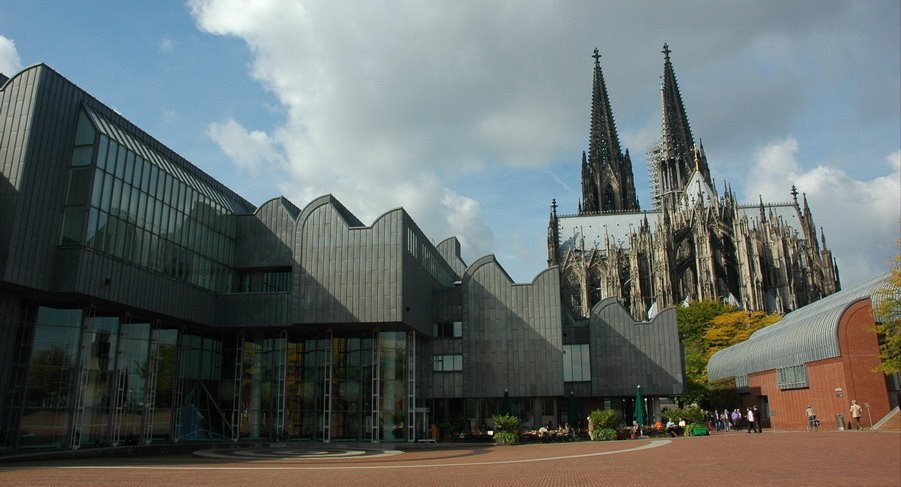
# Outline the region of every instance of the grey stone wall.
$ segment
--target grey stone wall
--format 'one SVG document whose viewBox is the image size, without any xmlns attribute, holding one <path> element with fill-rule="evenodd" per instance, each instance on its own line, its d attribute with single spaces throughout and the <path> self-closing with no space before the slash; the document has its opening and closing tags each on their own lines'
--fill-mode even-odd
<svg viewBox="0 0 901 487">
<path fill-rule="evenodd" d="M 651 322 L 636 322 L 615 298 L 608 298 L 598 303 L 591 311 L 590 322 L 590 340 L 592 371 L 592 395 L 601 397 L 620 396 L 631 396 L 635 394 L 636 386 L 641 385 L 643 394 L 668 396 L 682 394 L 684 389 L 682 348 L 679 339 L 675 308 L 663 310 Z"/>
<path fill-rule="evenodd" d="M 552 267 L 542 272 L 530 284 L 515 284 L 492 255 L 477 260 L 467 270 L 463 278 L 464 306 L 463 394 L 468 397 L 502 397 L 506 388 L 512 397 L 540 396 L 558 396 L 563 394 L 562 338 L 559 279 L 558 267 Z"/>
</svg>

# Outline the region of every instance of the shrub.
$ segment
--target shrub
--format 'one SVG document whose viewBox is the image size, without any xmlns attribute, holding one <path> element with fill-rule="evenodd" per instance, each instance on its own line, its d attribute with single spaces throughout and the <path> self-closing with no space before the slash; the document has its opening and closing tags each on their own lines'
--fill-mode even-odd
<svg viewBox="0 0 901 487">
<path fill-rule="evenodd" d="M 697 428 L 705 428 L 706 430 L 706 425 L 699 423 L 693 422 L 689 424 L 688 423 L 683 434 L 684 436 L 689 437 L 687 436 L 692 436 L 692 431 Z"/>
<path fill-rule="evenodd" d="M 595 437 L 596 441 L 610 441 L 618 439 L 618 434 L 616 429 L 610 428 L 600 428 L 595 430 Z"/>
<path fill-rule="evenodd" d="M 496 415 L 492 418 L 495 424 L 497 429 L 501 431 L 514 432 L 519 429 L 521 421 L 517 416 L 511 415 Z"/>
<path fill-rule="evenodd" d="M 590 413 L 591 418 L 594 423 L 596 429 L 603 428 L 616 429 L 620 423 L 620 419 L 613 410 L 595 410 Z"/>
<path fill-rule="evenodd" d="M 499 431 L 494 434 L 494 438 L 496 442 L 501 443 L 505 443 L 512 444 L 518 441 L 518 435 L 514 433 L 506 431 Z"/>
</svg>

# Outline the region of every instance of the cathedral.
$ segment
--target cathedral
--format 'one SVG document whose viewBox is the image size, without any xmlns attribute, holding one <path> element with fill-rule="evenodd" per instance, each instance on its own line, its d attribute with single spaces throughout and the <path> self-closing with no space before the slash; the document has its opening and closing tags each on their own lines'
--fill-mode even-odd
<svg viewBox="0 0 901 487">
<path fill-rule="evenodd" d="M 588 317 L 593 307 L 605 298 L 616 297 L 638 321 L 652 319 L 659 310 L 693 300 L 722 300 L 746 310 L 786 313 L 840 290 L 839 271 L 821 228 L 819 238 L 806 197 L 791 186 L 789 202 L 739 202 L 728 183 L 719 188 L 714 184 L 702 143 L 695 144 L 672 64 L 668 45 L 663 45 L 664 65 L 661 87 L 662 108 L 660 141 L 648 150 L 652 207 L 642 211 L 636 194 L 632 164 L 628 149 L 622 152 L 599 59 L 598 49 L 594 50 L 594 71 L 588 152 L 582 152 L 582 197 L 576 214 L 558 214 L 556 200 L 551 205 L 548 235 L 548 265 L 561 268 L 561 291 L 563 303 L 575 316 Z"/>
</svg>

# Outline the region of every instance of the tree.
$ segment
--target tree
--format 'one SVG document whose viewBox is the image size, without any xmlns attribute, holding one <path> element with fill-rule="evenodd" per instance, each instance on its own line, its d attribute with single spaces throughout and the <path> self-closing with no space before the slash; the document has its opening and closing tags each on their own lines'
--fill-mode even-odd
<svg viewBox="0 0 901 487">
<path fill-rule="evenodd" d="M 879 338 L 881 359 L 878 369 L 887 375 L 901 371 L 901 254 L 895 257 L 895 263 L 891 270 L 886 287 L 876 293 L 877 303 L 874 313 L 876 320 L 875 330 Z"/>
<path fill-rule="evenodd" d="M 717 300 L 706 300 L 700 301 L 690 302 L 688 306 L 682 306 L 677 308 L 677 320 L 680 338 L 684 342 L 690 342 L 701 339 L 714 318 L 720 315 L 737 310 L 734 306 L 728 305 Z"/>
<path fill-rule="evenodd" d="M 747 312 L 717 301 L 709 300 L 691 303 L 687 306 L 676 309 L 680 338 L 683 342 L 686 380 L 685 391 L 680 402 L 684 404 L 700 404 L 706 407 L 711 407 L 712 402 L 729 402 L 726 397 L 735 390 L 724 383 L 708 384 L 706 367 L 710 357 L 719 350 L 746 340 L 756 331 L 781 319 L 780 315 L 769 315 L 763 312 Z"/>
<path fill-rule="evenodd" d="M 705 362 L 718 351 L 746 340 L 755 332 L 781 320 L 781 315 L 771 315 L 760 311 L 756 311 L 748 313 L 743 311 L 734 311 L 715 317 L 705 332 L 704 337 L 707 352 Z"/>
</svg>

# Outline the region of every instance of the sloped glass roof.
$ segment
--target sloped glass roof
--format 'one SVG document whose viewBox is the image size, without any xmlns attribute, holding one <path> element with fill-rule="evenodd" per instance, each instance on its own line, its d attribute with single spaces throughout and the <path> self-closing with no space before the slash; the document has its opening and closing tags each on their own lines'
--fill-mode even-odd
<svg viewBox="0 0 901 487">
<path fill-rule="evenodd" d="M 99 131 L 111 139 L 133 151 L 162 170 L 193 188 L 210 199 L 229 209 L 233 214 L 245 214 L 252 213 L 255 209 L 250 203 L 240 198 L 236 198 L 211 186 L 205 179 L 212 179 L 196 167 L 186 168 L 185 164 L 191 165 L 186 161 L 174 161 L 166 157 L 144 144 L 130 133 L 85 105 L 83 108 Z"/>
</svg>

